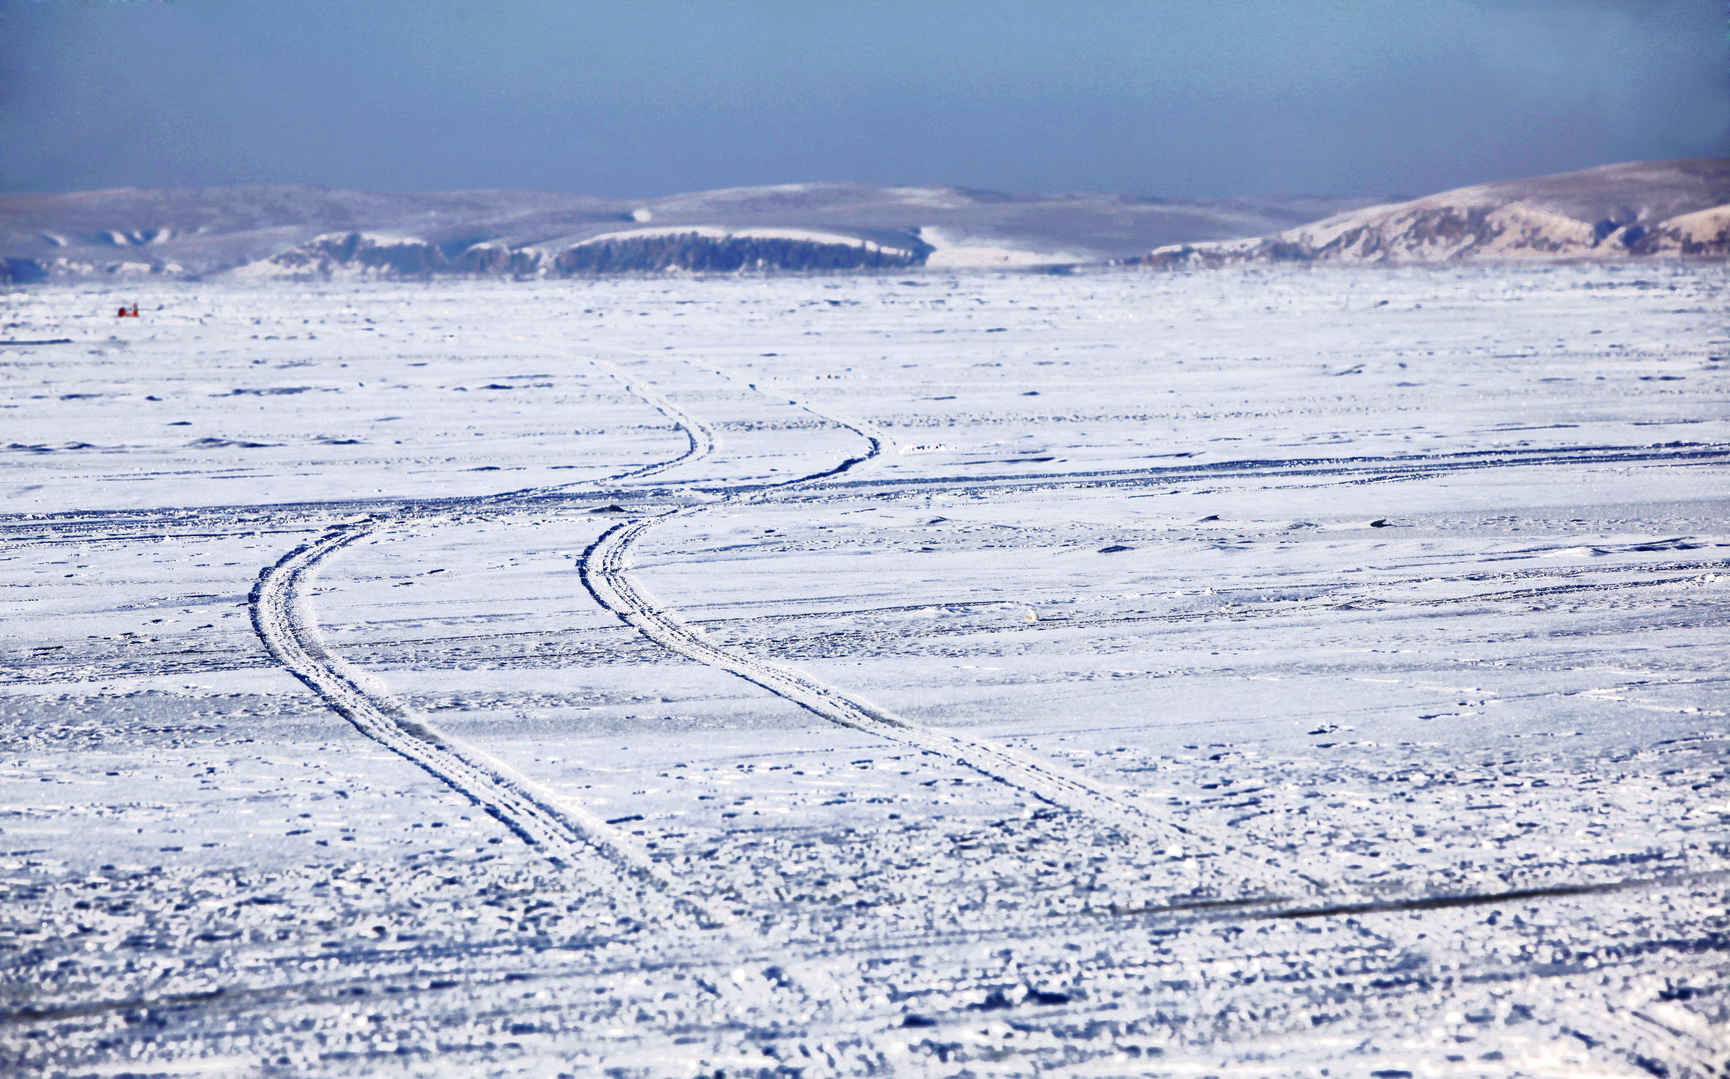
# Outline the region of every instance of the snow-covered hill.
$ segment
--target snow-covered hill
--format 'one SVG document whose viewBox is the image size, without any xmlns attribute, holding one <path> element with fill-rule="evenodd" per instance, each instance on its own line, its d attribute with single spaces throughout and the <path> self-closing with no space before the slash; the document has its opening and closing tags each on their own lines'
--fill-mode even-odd
<svg viewBox="0 0 1730 1079">
<path fill-rule="evenodd" d="M 1532 179 L 1459 188 L 1410 201 L 1353 210 L 1257 239 L 1197 245 L 1172 244 L 1157 249 L 1144 261 L 1155 266 L 1199 266 L 1259 261 L 1428 263 L 1484 259 L 1616 259 L 1646 257 L 1725 257 L 1730 254 L 1730 158 L 1618 164 Z"/>
<path fill-rule="evenodd" d="M 158 191 L 127 189 L 55 195 L 0 195 L 0 280 L 19 281 L 167 277 L 363 278 L 466 274 L 532 277 L 621 272 L 890 269 L 918 266 L 1036 266 L 1124 258 L 1164 243 L 1190 243 L 1257 235 L 1372 201 L 1365 199 L 1277 199 L 1177 202 L 1113 195 L 1024 196 L 954 187 L 882 187 L 837 182 L 722 189 L 639 201 L 504 190 L 395 195 L 287 186 Z"/>
<path fill-rule="evenodd" d="M 156 191 L 128 189 L 55 195 L 0 195 L 0 282 L 176 278 L 359 279 L 471 275 L 528 278 L 626 273 L 859 271 L 978 267 L 1032 267 L 1111 261 L 1182 267 L 1268 261 L 1427 263 L 1480 259 L 1607 259 L 1730 256 L 1730 159 L 1619 164 L 1528 180 L 1476 185 L 1405 202 L 1372 204 L 1370 199 L 1277 199 L 1180 202 L 1097 194 L 1026 196 L 955 187 L 886 187 L 836 182 L 729 188 L 639 201 L 508 190 L 396 195 L 285 186 Z"/>
</svg>

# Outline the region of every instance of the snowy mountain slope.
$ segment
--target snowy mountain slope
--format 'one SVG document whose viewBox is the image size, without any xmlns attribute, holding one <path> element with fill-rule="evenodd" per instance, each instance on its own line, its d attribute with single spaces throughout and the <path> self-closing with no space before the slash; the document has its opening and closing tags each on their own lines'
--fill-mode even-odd
<svg viewBox="0 0 1730 1079">
<path fill-rule="evenodd" d="M 1423 263 L 1476 259 L 1626 258 L 1651 256 L 1722 257 L 1730 254 L 1730 158 L 1626 163 L 1531 179 L 1459 188 L 1410 201 L 1353 210 L 1258 239 L 1202 245 L 1168 245 L 1155 250 L 1146 261 L 1154 265 L 1203 265 L 1250 261 L 1398 262 Z"/>
<path fill-rule="evenodd" d="M 114 275 L 122 262 L 143 264 L 142 272 L 195 277 L 223 271 L 301 249 L 288 263 L 316 264 L 332 255 L 325 237 L 358 232 L 386 234 L 435 246 L 443 257 L 454 255 L 511 227 L 533 229 L 535 221 L 556 221 L 567 230 L 581 222 L 616 224 L 620 210 L 606 199 L 527 192 L 486 191 L 393 195 L 292 186 L 157 190 L 121 189 L 67 194 L 0 196 L 0 248 L 16 280 L 100 278 Z"/>
<path fill-rule="evenodd" d="M 443 273 L 525 276 L 676 270 L 888 268 L 918 265 L 1033 265 L 1123 258 L 1162 243 L 1189 243 L 1260 234 L 1368 202 L 1362 199 L 1262 199 L 1181 203 L 1114 195 L 1022 196 L 955 187 L 884 187 L 838 182 L 721 189 L 636 201 L 508 190 L 396 195 L 287 186 L 156 191 L 127 189 L 66 194 L 0 196 L 0 281 L 67 280 L 144 276 L 199 277 L 235 272 L 244 277 L 409 277 Z M 652 242 L 642 228 L 662 230 Z"/>
</svg>

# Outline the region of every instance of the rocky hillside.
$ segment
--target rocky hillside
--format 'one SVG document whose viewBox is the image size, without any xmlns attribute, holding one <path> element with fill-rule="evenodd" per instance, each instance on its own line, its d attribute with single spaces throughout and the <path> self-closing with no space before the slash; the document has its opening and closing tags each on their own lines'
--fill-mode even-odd
<svg viewBox="0 0 1730 1079">
<path fill-rule="evenodd" d="M 1353 210 L 1256 239 L 1194 245 L 1164 245 L 1137 262 L 1158 267 L 1212 266 L 1251 262 L 1302 261 L 1325 263 L 1437 263 L 1492 259 L 1620 259 L 1666 257 L 1723 258 L 1730 256 L 1730 158 L 1626 163 L 1530 179 L 1461 188 L 1410 201 Z"/>
<path fill-rule="evenodd" d="M 510 191 L 393 195 L 299 187 L 259 187 L 158 191 L 128 189 L 55 195 L 0 195 L 0 281 L 239 277 L 300 279 L 406 277 L 455 274 L 531 277 L 619 273 L 898 270 L 914 267 L 1033 266 L 1121 259 L 1159 245 L 1258 235 L 1371 200 L 1274 199 L 1177 202 L 1109 195 L 1021 196 L 952 187 L 880 187 L 852 184 L 794 184 L 717 190 L 641 201 Z"/>
<path fill-rule="evenodd" d="M 727 230 L 712 227 L 676 226 L 660 229 L 637 229 L 601 234 L 557 250 L 535 245 L 518 247 L 487 240 L 455 250 L 421 238 L 357 232 L 325 234 L 283 252 L 232 269 L 228 277 L 309 280 L 428 277 L 434 275 L 480 275 L 516 277 L 602 275 L 615 273 L 826 271 L 905 268 L 922 264 L 933 248 L 911 235 L 900 237 L 898 247 L 855 235 L 761 229 Z"/>
</svg>

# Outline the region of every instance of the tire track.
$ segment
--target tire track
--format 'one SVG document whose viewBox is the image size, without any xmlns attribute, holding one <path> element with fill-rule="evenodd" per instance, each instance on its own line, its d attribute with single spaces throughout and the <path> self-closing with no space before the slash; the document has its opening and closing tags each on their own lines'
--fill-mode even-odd
<svg viewBox="0 0 1730 1079">
<path fill-rule="evenodd" d="M 1670 442 L 1645 446 L 1598 446 L 1569 450 L 1494 450 L 1420 456 L 1313 458 L 1232 461 L 1146 468 L 1077 470 L 1024 475 L 881 477 L 845 481 L 805 497 L 811 500 L 868 494 L 883 498 L 933 490 L 972 495 L 996 490 L 1057 491 L 1076 489 L 1124 489 L 1218 479 L 1264 479 L 1291 476 L 1323 478 L 1369 475 L 1369 482 L 1423 478 L 1448 472 L 1503 467 L 1541 467 L 1560 464 L 1700 466 L 1730 460 L 1730 444 Z M 482 496 L 452 496 L 417 499 L 377 497 L 218 506 L 58 511 L 53 513 L 0 513 L 0 543 L 11 545 L 86 542 L 162 535 L 167 529 L 185 529 L 175 539 L 249 532 L 296 531 L 284 522 L 302 522 L 302 528 L 360 515 L 471 507 L 481 500 L 500 505 L 523 499 L 570 498 L 574 489 L 611 481 L 604 479 L 523 489 Z M 646 399 L 654 397 L 612 374 Z M 727 488 L 722 493 L 743 493 L 747 488 Z M 818 417 L 857 431 L 840 420 Z M 1367 482 L 1360 478 L 1339 480 L 1343 483 Z"/>
<path fill-rule="evenodd" d="M 664 396 L 635 383 L 597 361 L 590 361 L 617 381 L 629 393 L 648 404 L 677 427 L 687 440 L 687 448 L 677 456 L 600 479 L 525 488 L 462 500 L 463 507 L 517 506 L 565 496 L 573 489 L 648 477 L 662 473 L 684 464 L 705 458 L 713 453 L 717 443 L 714 431 L 680 408 Z"/>
<path fill-rule="evenodd" d="M 786 667 L 717 646 L 649 598 L 630 578 L 631 548 L 654 527 L 687 510 L 615 525 L 585 551 L 580 562 L 583 581 L 598 603 L 660 645 L 703 664 L 723 670 L 783 698 L 832 723 L 871 734 L 954 761 L 1060 808 L 1082 811 L 1116 825 L 1137 828 L 1149 823 L 1134 804 L 1078 777 L 1060 774 L 1038 761 L 1001 745 L 919 726 Z M 1181 842 L 1182 830 L 1167 826 L 1160 837 L 1169 843 Z"/>
<path fill-rule="evenodd" d="M 1539 975 L 1504 957 L 1464 968 L 1461 953 L 1431 955 L 1422 967 L 1410 965 L 1411 941 L 1369 942 L 1359 938 L 1296 956 L 1299 961 L 1231 989 L 1229 1012 L 1185 1017 L 1180 1023 L 1262 1038 L 1277 1030 L 1302 1029 L 1310 1016 L 1350 998 L 1364 1005 L 1397 1001 L 1460 1008 L 1459 991 L 1484 991 L 1471 1005 L 1532 1002 L 1540 1024 L 1601 1050 L 1619 1063 L 1643 1057 L 1690 1076 L 1719 1076 L 1727 1051 L 1722 1044 L 1676 1023 L 1676 1013 L 1653 1015 L 1648 993 L 1622 1003 L 1554 1008 L 1540 1004 L 1547 997 L 1561 997 L 1578 974 Z M 591 960 L 575 961 L 562 949 L 524 954 L 512 946 L 494 945 L 472 949 L 420 948 L 376 954 L 393 985 L 420 984 L 415 993 L 436 993 L 457 988 L 455 981 L 436 989 L 424 983 L 449 977 L 452 959 L 460 961 L 465 986 L 579 980 L 603 986 L 612 978 L 642 973 L 645 967 L 615 955 L 590 952 Z M 332 980 L 295 978 L 286 982 L 83 1001 L 38 1000 L 0 1011 L 0 1028 L 39 1027 L 94 1015 L 109 1015 L 147 1008 L 195 1008 L 204 1015 L 232 1015 L 253 1007 L 349 999 L 355 988 L 376 983 L 376 976 Z M 899 933 L 840 943 L 826 937 L 782 942 L 778 989 L 791 968 L 822 966 L 844 956 L 901 961 L 945 951 L 963 959 L 1019 941 L 1098 941 L 1094 927 L 1077 920 L 979 933 L 938 929 L 930 933 Z M 1008 980 L 986 969 L 947 977 L 938 985 L 911 985 L 903 1003 L 940 1022 L 978 1022 L 978 1006 L 963 1002 L 932 1010 L 912 1003 L 927 998 L 978 997 Z M 676 951 L 649 964 L 654 972 L 679 971 L 725 987 L 741 964 L 762 963 L 761 954 L 747 947 L 698 955 Z M 1136 918 L 1135 926 L 1182 926 L 1199 933 L 1210 923 L 1280 918 L 1283 912 L 1234 903 L 1170 908 L 1154 919 Z M 1114 966 L 1117 987 L 1156 985 L 1167 976 L 1195 975 L 1191 961 L 1155 951 Z M 1060 1014 L 1069 1018 L 1122 1014 L 1108 984 L 1094 981 L 1091 996 L 1078 998 Z M 1252 939 L 1238 945 L 1223 943 L 1202 961 L 1228 973 L 1264 953 Z M 1606 882 L 1592 890 L 1601 893 L 1668 885 L 1673 879 L 1649 878 Z M 1500 904 L 1529 899 L 1535 889 L 1468 897 L 1475 903 Z M 881 1018 L 868 1016 L 836 1022 L 830 1028 L 878 1029 Z M 1632 962 L 1630 957 L 1604 955 L 1595 980 Z M 1696 963 L 1681 969 L 1707 979 L 1719 966 Z M 1670 942 L 1677 958 L 1698 953 L 1686 940 Z M 1441 985 L 1451 992 L 1447 1002 L 1429 995 Z M 1173 1003 L 1193 995 L 1173 989 Z M 1582 895 L 1587 889 L 1567 888 L 1561 894 Z M 1692 879 L 1722 879 L 1721 873 Z"/>
<path fill-rule="evenodd" d="M 1722 1079 L 1730 1074 L 1730 1043 L 1653 1014 L 1650 1002 L 1638 1006 L 1568 1007 L 1553 1021 L 1560 1034 L 1577 1039 L 1591 1049 L 1604 1052 L 1653 1075 L 1686 1079 Z M 1704 1026 L 1703 1017 L 1694 1017 Z"/>
<path fill-rule="evenodd" d="M 531 504 L 576 486 L 651 476 L 707 455 L 715 447 L 714 433 L 661 396 L 644 390 L 614 374 L 624 386 L 669 419 L 684 433 L 688 445 L 679 455 L 596 481 L 521 490 L 439 502 L 340 524 L 295 549 L 261 572 L 248 600 L 254 629 L 272 657 L 367 737 L 407 759 L 497 819 L 512 832 L 559 864 L 573 864 L 598 854 L 633 879 L 668 897 L 674 908 L 711 926 L 728 920 L 684 891 L 641 845 L 591 811 L 544 788 L 499 759 L 438 730 L 387 689 L 383 682 L 331 652 L 320 633 L 310 604 L 309 587 L 325 560 L 389 524 L 444 525 L 458 523 L 470 510 Z"/>
<path fill-rule="evenodd" d="M 1080 469 L 1036 474 L 996 473 L 864 478 L 835 485 L 855 492 L 882 493 L 936 489 L 955 490 L 1131 488 L 1228 479 L 1304 479 L 1322 481 L 1321 486 L 1407 481 L 1470 471 L 1510 468 L 1546 468 L 1563 465 L 1606 466 L 1648 465 L 1709 466 L 1730 460 L 1730 443 L 1672 442 L 1639 445 L 1604 445 L 1561 448 L 1495 449 L 1432 454 L 1249 459 L 1111 469 Z"/>
<path fill-rule="evenodd" d="M 684 507 L 613 526 L 593 542 L 577 560 L 582 581 L 596 602 L 649 639 L 675 653 L 736 676 L 841 727 L 858 730 L 950 761 L 1052 806 L 1083 815 L 1125 833 L 1146 838 L 1175 859 L 1192 850 L 1206 850 L 1217 864 L 1228 863 L 1241 878 L 1256 880 L 1274 876 L 1283 886 L 1295 878 L 1310 888 L 1325 888 L 1321 881 L 1299 870 L 1276 869 L 1222 837 L 1204 836 L 1151 812 L 1132 795 L 994 741 L 921 726 L 784 665 L 710 643 L 700 631 L 679 619 L 631 580 L 632 550 L 651 530 L 676 518 L 691 515 L 715 505 L 741 505 L 764 502 L 789 489 L 822 482 L 881 456 L 888 439 L 863 424 L 827 415 L 796 401 L 788 402 L 809 414 L 853 433 L 866 442 L 866 451 L 834 466 L 777 483 L 725 492 L 718 502 Z"/>
</svg>

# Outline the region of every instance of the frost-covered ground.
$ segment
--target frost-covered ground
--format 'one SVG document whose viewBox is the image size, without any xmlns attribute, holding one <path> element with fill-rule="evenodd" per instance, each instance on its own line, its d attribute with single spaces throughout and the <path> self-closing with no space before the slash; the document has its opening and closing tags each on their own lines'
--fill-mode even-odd
<svg viewBox="0 0 1730 1079">
<path fill-rule="evenodd" d="M 0 299 L 0 722 L 0 1071 L 9 1074 L 1004 1074 L 1715 1075 L 1730 1061 L 1730 271 L 1720 266 L 1445 271 L 802 279 L 277 288 L 168 285 L 140 295 L 145 318 L 115 320 L 122 297 L 96 289 L 32 288 Z"/>
</svg>

